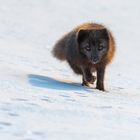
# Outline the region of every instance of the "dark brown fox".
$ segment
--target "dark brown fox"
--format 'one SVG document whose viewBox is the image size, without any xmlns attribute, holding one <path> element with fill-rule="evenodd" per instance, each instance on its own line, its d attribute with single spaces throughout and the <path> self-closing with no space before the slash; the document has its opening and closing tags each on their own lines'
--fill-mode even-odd
<svg viewBox="0 0 140 140">
<path fill-rule="evenodd" d="M 106 66 L 109 62 L 110 63 L 114 55 L 115 51 L 115 42 L 113 37 L 111 33 L 107 28 L 100 24 L 92 23 L 87 23 L 79 26 L 70 32 L 68 33 L 57 42 L 54 47 L 52 52 L 55 57 L 61 60 L 67 60 L 67 61 L 73 70 L 76 74 L 81 74 L 83 80 L 82 85 L 89 86 L 89 84 L 93 84 L 96 80 L 97 79 L 96 86 L 97 89 L 104 91 L 104 77 Z M 93 75 L 93 72 L 96 72 L 97 77 Z"/>
</svg>

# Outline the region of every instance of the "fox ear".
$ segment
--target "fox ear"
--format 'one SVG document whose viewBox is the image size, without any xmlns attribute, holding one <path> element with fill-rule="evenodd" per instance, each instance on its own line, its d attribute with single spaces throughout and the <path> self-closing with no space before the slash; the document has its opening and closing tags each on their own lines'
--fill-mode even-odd
<svg viewBox="0 0 140 140">
<path fill-rule="evenodd" d="M 101 29 L 100 31 L 103 37 L 103 38 L 108 39 L 109 39 L 109 35 L 107 29 L 103 28 L 105 29 Z"/>
<path fill-rule="evenodd" d="M 77 35 L 77 39 L 78 43 L 82 42 L 83 40 L 87 38 L 89 34 L 89 30 L 86 30 L 83 29 L 79 30 L 79 31 Z"/>
</svg>

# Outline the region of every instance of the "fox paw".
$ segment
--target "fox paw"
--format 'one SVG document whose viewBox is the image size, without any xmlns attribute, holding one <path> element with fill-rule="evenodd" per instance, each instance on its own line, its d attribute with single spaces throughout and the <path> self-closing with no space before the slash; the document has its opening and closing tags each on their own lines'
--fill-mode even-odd
<svg viewBox="0 0 140 140">
<path fill-rule="evenodd" d="M 85 86 L 89 87 L 89 84 L 94 84 L 95 80 L 96 82 L 96 77 L 95 76 L 91 76 L 91 77 L 86 78 L 86 82 L 84 79 L 82 85 L 83 86 Z"/>
<path fill-rule="evenodd" d="M 96 82 L 96 77 L 94 76 L 92 76 L 86 79 L 86 81 L 90 84 L 94 84 L 95 80 Z"/>
<path fill-rule="evenodd" d="M 82 82 L 82 86 L 85 86 L 89 87 L 89 86 L 88 82 L 84 81 Z"/>
</svg>

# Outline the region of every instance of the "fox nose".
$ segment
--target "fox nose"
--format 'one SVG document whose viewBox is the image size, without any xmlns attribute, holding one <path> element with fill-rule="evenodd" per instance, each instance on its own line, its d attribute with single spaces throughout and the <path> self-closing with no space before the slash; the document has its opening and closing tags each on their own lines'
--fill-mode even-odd
<svg viewBox="0 0 140 140">
<path fill-rule="evenodd" d="M 93 62 L 97 62 L 98 61 L 97 57 L 94 57 L 93 60 Z"/>
</svg>

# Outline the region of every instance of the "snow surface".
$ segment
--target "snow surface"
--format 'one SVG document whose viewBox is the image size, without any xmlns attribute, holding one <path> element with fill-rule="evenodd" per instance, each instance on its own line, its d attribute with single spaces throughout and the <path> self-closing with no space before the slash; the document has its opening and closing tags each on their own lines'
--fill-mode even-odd
<svg viewBox="0 0 140 140">
<path fill-rule="evenodd" d="M 123 0 L 68 0 L 70 1 L 62 0 L 57 1 L 55 0 L 0 0 L 0 140 L 75 140 L 140 140 L 140 78 L 139 74 L 140 68 L 140 48 L 139 44 L 140 30 L 140 1 Z M 51 50 L 54 43 L 66 32 L 70 30 L 77 25 L 89 21 L 93 21 L 105 24 L 110 28 L 116 38 L 117 46 L 117 51 L 116 56 L 113 62 L 107 69 L 105 86 L 108 92 L 102 92 L 95 89 L 87 88 L 80 85 L 81 81 L 81 77 L 74 74 L 67 63 L 57 61 L 51 54 Z"/>
</svg>

